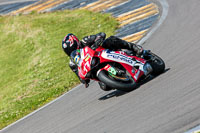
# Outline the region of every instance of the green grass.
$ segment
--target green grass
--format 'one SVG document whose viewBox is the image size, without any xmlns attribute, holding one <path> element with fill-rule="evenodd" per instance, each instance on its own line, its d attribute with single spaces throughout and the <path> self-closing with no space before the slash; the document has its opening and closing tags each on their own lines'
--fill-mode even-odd
<svg viewBox="0 0 200 133">
<path fill-rule="evenodd" d="M 34 13 L 27 15 L 12 16 L 0 17 L 0 129 L 22 117 L 67 91 L 79 83 L 78 79 L 68 66 L 69 58 L 64 53 L 61 46 L 62 40 L 67 33 L 73 33 L 79 37 L 80 39 L 86 35 L 95 34 L 99 32 L 105 32 L 108 36 L 114 34 L 118 23 L 115 19 L 108 14 L 93 13 L 89 11 L 81 10 L 76 10 L 74 11 L 66 11 L 40 14 Z"/>
</svg>

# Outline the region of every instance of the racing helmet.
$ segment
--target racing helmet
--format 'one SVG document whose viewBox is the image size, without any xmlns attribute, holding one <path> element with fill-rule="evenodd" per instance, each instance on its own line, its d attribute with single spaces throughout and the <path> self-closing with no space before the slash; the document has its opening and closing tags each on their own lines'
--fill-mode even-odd
<svg viewBox="0 0 200 133">
<path fill-rule="evenodd" d="M 80 42 L 76 36 L 71 33 L 67 34 L 64 38 L 62 42 L 62 47 L 65 53 L 69 56 L 70 56 L 71 52 L 79 48 L 80 44 Z"/>
</svg>

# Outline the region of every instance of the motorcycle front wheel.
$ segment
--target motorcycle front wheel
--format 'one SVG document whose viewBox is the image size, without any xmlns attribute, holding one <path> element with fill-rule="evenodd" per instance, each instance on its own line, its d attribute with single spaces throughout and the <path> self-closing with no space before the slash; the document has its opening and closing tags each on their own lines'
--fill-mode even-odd
<svg viewBox="0 0 200 133">
<path fill-rule="evenodd" d="M 165 64 L 163 60 L 158 56 L 155 54 L 151 52 L 150 55 L 151 53 L 152 58 L 150 62 L 148 63 L 152 66 L 153 72 L 151 74 L 154 76 L 156 76 L 164 72 L 165 68 Z"/>
</svg>

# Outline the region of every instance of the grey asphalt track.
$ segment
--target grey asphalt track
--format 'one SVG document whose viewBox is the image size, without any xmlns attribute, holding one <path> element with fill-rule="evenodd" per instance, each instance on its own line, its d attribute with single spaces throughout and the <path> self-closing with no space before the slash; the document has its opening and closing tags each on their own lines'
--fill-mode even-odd
<svg viewBox="0 0 200 133">
<path fill-rule="evenodd" d="M 182 133 L 187 131 L 188 129 L 200 124 L 200 68 L 200 27 L 200 0 L 167 0 L 169 7 L 168 15 L 165 21 L 145 43 L 144 48 L 150 49 L 155 53 L 161 56 L 165 61 L 168 69 L 165 73 L 141 86 L 137 89 L 129 93 L 124 93 L 117 91 L 105 92 L 100 90 L 96 83 L 92 83 L 88 89 L 81 86 L 53 103 L 14 125 L 1 132 L 6 133 Z"/>
</svg>

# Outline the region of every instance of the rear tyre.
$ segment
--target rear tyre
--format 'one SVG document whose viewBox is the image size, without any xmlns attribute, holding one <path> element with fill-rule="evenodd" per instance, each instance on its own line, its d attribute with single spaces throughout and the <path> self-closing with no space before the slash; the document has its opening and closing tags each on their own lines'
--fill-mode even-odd
<svg viewBox="0 0 200 133">
<path fill-rule="evenodd" d="M 102 71 L 98 72 L 97 76 L 101 82 L 102 82 L 111 88 L 116 89 L 123 91 L 128 92 L 134 89 L 135 87 L 136 89 L 136 84 L 134 80 L 131 78 L 127 81 L 118 81 L 111 77 L 106 70 L 100 70 Z"/>
<path fill-rule="evenodd" d="M 151 54 L 153 59 L 151 60 L 153 61 L 149 62 L 152 67 L 153 71 L 151 74 L 154 76 L 156 76 L 164 72 L 165 68 L 165 63 L 164 62 L 160 57 L 153 53 L 149 53 Z"/>
</svg>

